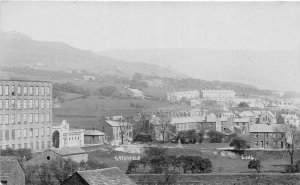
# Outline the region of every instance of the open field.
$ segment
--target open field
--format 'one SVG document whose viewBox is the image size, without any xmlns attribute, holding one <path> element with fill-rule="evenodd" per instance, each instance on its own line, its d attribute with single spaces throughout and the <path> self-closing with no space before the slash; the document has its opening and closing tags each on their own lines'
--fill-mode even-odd
<svg viewBox="0 0 300 185">
<path fill-rule="evenodd" d="M 64 102 L 61 108 L 57 109 L 54 109 L 53 114 L 54 118 L 54 122 L 59 122 L 65 119 L 70 123 L 71 127 L 84 128 L 92 128 L 94 123 L 97 127 L 97 124 L 102 117 L 105 116 L 121 115 L 126 116 L 135 116 L 137 112 L 140 112 L 145 110 L 166 109 L 172 109 L 189 108 L 188 106 L 180 105 L 175 105 L 164 102 L 155 101 L 153 100 L 131 99 L 109 99 L 111 98 L 104 99 L 100 99 L 96 97 L 89 97 L 84 99 L 75 99 Z M 135 108 L 130 106 L 130 102 L 131 103 L 139 105 L 144 108 Z"/>
<path fill-rule="evenodd" d="M 213 165 L 213 173 L 256 173 L 256 171 L 252 169 L 248 169 L 249 159 L 241 159 L 241 157 L 237 155 L 232 157 L 230 156 L 221 156 L 220 154 L 221 150 L 217 150 L 216 148 L 223 148 L 228 147 L 229 143 L 213 143 L 211 144 L 207 143 L 197 145 L 183 145 L 182 149 L 169 148 L 168 152 L 169 154 L 178 156 L 183 155 L 195 155 L 210 159 Z M 89 158 L 105 162 L 110 166 L 116 166 L 120 168 L 125 172 L 127 170 L 127 166 L 130 161 L 117 161 L 114 157 L 119 155 L 128 156 L 138 156 L 142 157 L 144 154 L 132 154 L 121 152 L 112 152 L 94 151 L 89 153 Z M 279 159 L 268 158 L 270 159 L 262 159 L 261 163 L 263 167 L 261 171 L 263 173 L 280 173 L 284 172 L 284 167 L 289 163 L 289 159 L 288 157 Z M 297 151 L 295 161 L 300 160 L 300 151 Z M 175 146 L 175 144 L 168 144 L 168 147 Z"/>
</svg>

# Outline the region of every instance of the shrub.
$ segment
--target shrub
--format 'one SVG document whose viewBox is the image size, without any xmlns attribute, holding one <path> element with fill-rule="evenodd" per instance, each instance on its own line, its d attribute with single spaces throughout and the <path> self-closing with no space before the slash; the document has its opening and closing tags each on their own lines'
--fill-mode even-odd
<svg viewBox="0 0 300 185">
<path fill-rule="evenodd" d="M 300 172 L 300 160 L 296 162 L 297 172 Z"/>
<path fill-rule="evenodd" d="M 247 145 L 246 147 L 246 141 L 241 138 L 237 137 L 236 137 L 230 142 L 230 146 L 235 148 L 237 150 L 242 150 L 246 149 Z"/>
<path fill-rule="evenodd" d="M 297 170 L 297 166 L 292 164 L 290 164 L 285 167 L 285 172 L 290 173 L 295 173 L 299 170 Z"/>
<path fill-rule="evenodd" d="M 249 169 L 255 169 L 259 174 L 262 166 L 261 165 L 261 164 L 260 160 L 256 159 L 252 159 L 254 160 L 250 160 L 248 166 Z"/>
<path fill-rule="evenodd" d="M 210 130 L 212 131 L 210 131 L 207 133 L 208 137 L 208 141 L 211 143 L 221 143 L 223 139 L 223 134 L 221 132 Z"/>
</svg>

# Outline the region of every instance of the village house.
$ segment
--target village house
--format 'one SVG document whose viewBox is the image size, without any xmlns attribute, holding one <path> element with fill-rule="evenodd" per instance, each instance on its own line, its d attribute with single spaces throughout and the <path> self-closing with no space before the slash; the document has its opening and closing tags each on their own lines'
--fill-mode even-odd
<svg viewBox="0 0 300 185">
<path fill-rule="evenodd" d="M 132 124 L 126 121 L 125 120 L 122 116 L 115 116 L 111 117 L 107 117 L 103 120 L 102 121 L 102 133 L 103 131 L 106 135 L 106 137 L 107 141 L 113 144 L 121 144 L 122 142 L 122 138 L 123 136 L 123 141 L 124 143 L 129 142 L 131 142 L 133 138 L 133 133 Z"/>
<path fill-rule="evenodd" d="M 94 130 L 85 130 L 84 133 L 84 145 L 95 145 L 104 144 L 106 142 L 106 138 L 105 133 L 101 132 L 97 130 L 93 129 Z"/>
<path fill-rule="evenodd" d="M 218 101 L 227 101 L 235 98 L 235 91 L 231 90 L 201 90 L 200 97 L 204 99 L 206 99 Z"/>
<path fill-rule="evenodd" d="M 144 99 L 144 95 L 143 92 L 137 89 L 126 88 L 130 96 L 135 97 L 133 98 Z"/>
<path fill-rule="evenodd" d="M 276 124 L 252 124 L 250 128 L 250 148 L 255 149 L 284 149 L 285 147 L 285 143 L 284 141 L 285 137 L 285 133 L 283 128 L 282 126 L 284 125 Z"/>
<path fill-rule="evenodd" d="M 81 161 L 87 162 L 88 158 L 88 153 L 84 150 L 79 147 L 69 147 L 67 148 L 60 148 L 62 149 L 56 148 L 52 148 L 44 151 L 39 154 L 33 158 L 25 162 L 26 165 L 34 165 L 32 166 L 40 165 L 44 163 L 47 163 L 54 160 L 58 158 L 69 159 L 71 159 L 78 163 L 83 162 Z"/>
<path fill-rule="evenodd" d="M 255 124 L 255 119 L 253 118 L 247 117 L 243 117 L 245 118 L 235 118 L 233 122 L 233 126 L 236 133 L 237 134 L 245 135 L 249 134 L 249 132 L 251 125 Z"/>
<path fill-rule="evenodd" d="M 111 168 L 98 169 L 94 170 L 78 171 L 65 181 L 61 184 L 64 185 L 136 185 L 136 183 L 131 179 L 123 172 L 118 168 L 117 167 L 113 167 Z"/>
<path fill-rule="evenodd" d="M 289 124 L 294 125 L 297 127 L 298 127 L 300 126 L 299 121 L 299 119 L 297 115 L 295 114 L 281 114 L 283 117 L 285 121 L 285 124 Z"/>
<path fill-rule="evenodd" d="M 2 156 L 0 158 L 0 184 L 7 185 L 25 185 L 25 173 L 21 165 L 19 160 L 16 157 Z"/>
<path fill-rule="evenodd" d="M 194 99 L 199 99 L 200 97 L 200 92 L 197 90 L 191 90 L 189 91 L 179 91 L 171 92 L 166 94 L 167 98 L 168 101 L 172 103 L 181 101 L 181 100 L 185 98 L 185 99 L 189 100 Z"/>
<path fill-rule="evenodd" d="M 260 116 L 259 119 L 259 124 L 276 124 L 276 116 L 270 111 L 263 111 Z"/>
</svg>

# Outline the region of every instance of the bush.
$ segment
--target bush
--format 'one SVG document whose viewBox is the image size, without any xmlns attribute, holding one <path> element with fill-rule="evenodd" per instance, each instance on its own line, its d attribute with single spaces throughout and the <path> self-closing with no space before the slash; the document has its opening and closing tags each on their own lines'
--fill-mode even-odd
<svg viewBox="0 0 300 185">
<path fill-rule="evenodd" d="M 297 172 L 300 172 L 300 160 L 296 162 Z"/>
<path fill-rule="evenodd" d="M 241 138 L 237 137 L 235 137 L 235 139 L 234 137 L 232 141 L 231 141 L 229 146 L 233 147 L 237 150 L 242 150 L 246 149 L 247 145 L 246 147 L 246 141 Z"/>
<path fill-rule="evenodd" d="M 208 137 L 208 141 L 211 143 L 221 143 L 223 139 L 223 134 L 221 132 L 210 130 L 212 131 L 210 131 L 207 133 Z"/>
<path fill-rule="evenodd" d="M 262 166 L 261 165 L 261 164 L 260 160 L 256 159 L 252 159 L 254 160 L 250 160 L 248 166 L 249 169 L 255 169 L 259 174 Z"/>
</svg>

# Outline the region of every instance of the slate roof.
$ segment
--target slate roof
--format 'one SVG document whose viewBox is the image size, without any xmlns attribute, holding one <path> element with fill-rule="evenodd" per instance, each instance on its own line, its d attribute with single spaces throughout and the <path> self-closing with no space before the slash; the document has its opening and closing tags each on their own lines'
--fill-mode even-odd
<svg viewBox="0 0 300 185">
<path fill-rule="evenodd" d="M 11 174 L 12 170 L 18 166 L 19 164 L 20 166 L 20 164 L 17 158 L 15 157 L 5 156 L 1 156 L 0 159 L 0 178 L 1 180 L 5 180 L 9 179 Z"/>
<path fill-rule="evenodd" d="M 104 135 L 104 133 L 97 130 L 85 130 L 84 133 L 84 135 L 96 136 L 100 136 Z"/>
<path fill-rule="evenodd" d="M 237 123 L 243 123 L 250 122 L 250 119 L 248 118 L 238 118 L 234 119 L 234 122 Z"/>
<path fill-rule="evenodd" d="M 109 120 L 105 120 L 110 126 L 114 127 L 118 127 L 123 126 L 127 124 L 131 125 L 131 123 L 125 122 L 121 122 Z"/>
<path fill-rule="evenodd" d="M 67 156 L 71 155 L 82 154 L 87 153 L 87 152 L 79 147 L 67 147 L 63 148 L 53 148 L 49 149 L 49 150 L 54 152 L 62 156 Z"/>
<path fill-rule="evenodd" d="M 100 169 L 94 170 L 78 171 L 77 174 L 81 176 L 89 185 L 136 185 L 136 183 L 122 172 L 119 168 L 115 167 L 110 168 Z"/>
<path fill-rule="evenodd" d="M 249 132 L 271 132 L 269 133 L 274 132 L 284 132 L 284 126 L 286 125 L 278 124 L 254 124 L 250 126 Z"/>
</svg>

